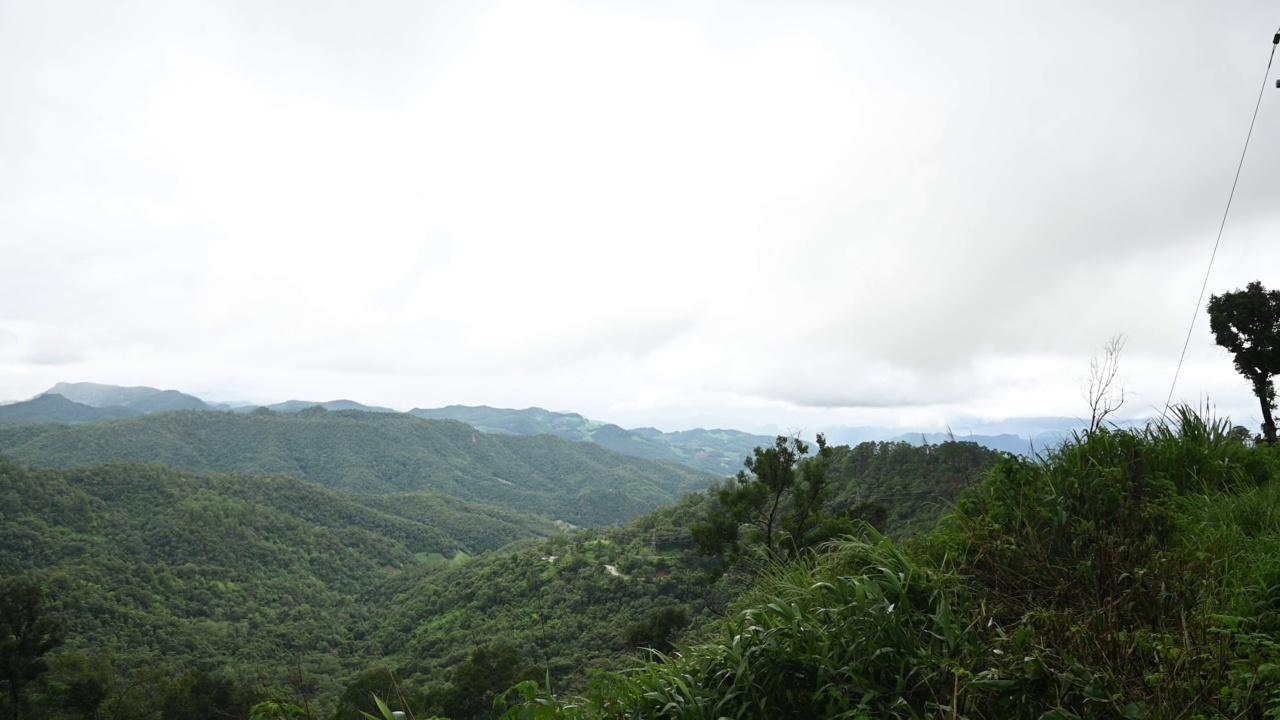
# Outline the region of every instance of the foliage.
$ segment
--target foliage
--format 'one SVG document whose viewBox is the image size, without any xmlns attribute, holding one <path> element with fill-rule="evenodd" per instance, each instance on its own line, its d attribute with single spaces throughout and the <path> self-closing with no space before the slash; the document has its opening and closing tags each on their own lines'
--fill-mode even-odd
<svg viewBox="0 0 1280 720">
<path fill-rule="evenodd" d="M 450 684 L 427 694 L 427 707 L 452 720 L 488 720 L 497 718 L 506 704 L 504 700 L 510 689 L 519 681 L 536 674 L 527 664 L 518 648 L 508 641 L 500 641 L 476 647 L 467 659 L 453 670 Z"/>
<path fill-rule="evenodd" d="M 656 462 L 620 454 L 591 443 L 576 443 L 549 436 L 486 435 L 456 421 L 420 419 L 406 414 L 316 410 L 289 414 L 262 409 L 246 414 L 185 410 L 83 425 L 0 423 L 0 451 L 25 463 L 48 467 L 73 467 L 118 460 L 161 463 L 190 472 L 269 474 L 302 478 L 338 491 L 367 494 L 433 491 L 471 502 L 492 505 L 583 526 L 620 523 L 707 486 L 713 476 L 670 462 Z"/>
<path fill-rule="evenodd" d="M 387 668 L 378 668 L 364 673 L 346 688 L 338 702 L 337 708 L 331 717 L 332 720 L 360 720 L 375 711 L 379 712 L 383 709 L 405 710 L 412 704 L 421 704 L 421 698 L 407 699 L 394 672 Z"/>
<path fill-rule="evenodd" d="M 1253 392 L 1259 401 L 1263 417 L 1263 435 L 1268 443 L 1275 444 L 1277 440 L 1275 421 L 1272 414 L 1276 406 L 1276 393 L 1273 377 L 1280 373 L 1280 290 L 1267 291 L 1259 281 L 1248 283 L 1245 289 L 1211 296 L 1207 309 L 1216 343 L 1232 353 L 1236 369 L 1250 382 Z"/>
<path fill-rule="evenodd" d="M 17 720 L 21 717 L 27 700 L 27 689 L 49 670 L 45 657 L 63 642 L 64 629 L 60 622 L 46 613 L 42 589 L 32 584 L 23 582 L 2 582 L 0 586 L 0 687 L 8 717 Z"/>
<path fill-rule="evenodd" d="M 838 446 L 833 448 L 829 468 L 833 493 L 831 504 L 833 514 L 868 522 L 882 532 L 896 538 L 902 538 L 931 528 L 949 505 L 958 498 L 962 490 L 978 481 L 986 471 L 1000 460 L 1002 454 L 972 442 L 951 440 L 940 443 L 916 445 L 904 442 L 865 442 L 852 447 Z"/>
<path fill-rule="evenodd" d="M 422 687 L 445 679 L 491 638 L 503 638 L 520 650 L 523 664 L 572 686 L 579 686 L 589 669 L 611 667 L 624 663 L 632 651 L 625 634 L 629 625 L 646 623 L 662 608 L 683 607 L 692 625 L 705 610 L 702 560 L 685 551 L 654 552 L 649 531 L 630 527 L 625 529 L 591 530 L 575 535 L 519 544 L 501 553 L 484 554 L 462 565 L 441 569 L 418 568 L 389 579 L 385 585 L 388 607 L 372 640 L 397 661 L 397 667 L 409 683 Z M 668 639 L 676 631 L 668 626 Z"/>
<path fill-rule="evenodd" d="M 155 466 L 119 465 L 68 471 L 26 469 L 0 458 L 0 568 L 48 587 L 49 610 L 68 624 L 68 647 L 47 657 L 49 670 L 28 694 L 32 718 L 200 716 L 208 708 L 242 717 L 386 717 L 393 709 L 461 718 L 1108 718 L 1260 718 L 1280 716 L 1280 467 L 1276 447 L 1244 443 L 1230 425 L 1181 408 L 1171 422 L 1129 432 L 1098 427 L 1074 437 L 1051 455 L 1033 459 L 993 456 L 971 443 L 868 443 L 852 448 L 820 448 L 815 457 L 789 439 L 758 451 L 732 486 L 741 495 L 694 494 L 623 526 L 529 539 L 450 564 L 439 541 L 429 516 L 476 509 L 420 497 L 345 497 L 296 479 L 189 475 Z M 735 502 L 750 509 L 734 529 L 754 538 L 763 573 L 728 575 L 710 585 L 691 530 Z M 899 537 L 928 519 L 922 500 L 955 500 L 937 528 L 901 543 L 864 524 L 860 537 L 820 542 L 823 520 L 878 510 Z M 515 517 L 489 508 L 473 514 L 501 524 Z M 282 680 L 280 669 L 296 662 L 308 671 Z"/>
<path fill-rule="evenodd" d="M 410 410 L 411 414 L 424 418 L 458 420 L 487 433 L 505 433 L 521 435 L 550 434 L 570 440 L 589 441 L 624 454 L 655 460 L 670 460 L 719 475 L 734 473 L 753 447 L 769 442 L 771 438 L 730 430 L 708 430 L 700 429 L 672 432 L 662 432 L 652 428 L 625 429 L 615 425 L 591 421 L 576 413 L 550 412 L 537 407 L 518 410 L 482 406 L 473 407 L 455 405 L 442 408 Z"/>
<path fill-rule="evenodd" d="M 642 621 L 627 625 L 624 633 L 626 644 L 632 648 L 655 650 L 659 652 L 670 652 L 674 637 L 691 623 L 687 607 L 677 605 L 657 607 Z"/>
<path fill-rule="evenodd" d="M 160 704 L 160 716 L 166 718 L 182 718 L 192 720 L 223 720 L 227 718 L 246 718 L 256 704 L 256 694 L 230 678 L 198 670 L 187 671 L 175 681 Z"/>
<path fill-rule="evenodd" d="M 97 408 L 76 403 L 58 394 L 43 394 L 29 400 L 0 406 L 0 423 L 43 422 L 73 423 L 98 421 L 129 417 L 138 413 L 124 407 Z"/>
<path fill-rule="evenodd" d="M 829 516 L 826 505 L 832 491 L 826 475 L 832 452 L 821 433 L 817 437 L 818 454 L 808 458 L 809 445 L 799 439 L 779 436 L 772 447 L 757 447 L 744 463 L 746 470 L 710 491 L 713 500 L 703 520 L 691 528 L 692 538 L 700 553 L 721 558 L 727 566 L 761 547 L 765 561 L 779 561 L 789 559 L 820 541 L 853 529 L 851 524 Z M 749 529 L 746 537 L 741 536 L 744 528 Z"/>
<path fill-rule="evenodd" d="M 247 700 L 305 706 L 309 697 L 328 717 L 344 690 L 372 667 L 396 668 L 410 678 L 404 693 L 415 702 L 430 690 L 449 690 L 453 677 L 487 638 L 508 638 L 520 652 L 520 666 L 566 678 L 584 678 L 588 667 L 611 667 L 627 659 L 626 626 L 645 621 L 657 608 L 687 607 L 691 621 L 699 617 L 701 561 L 679 548 L 658 547 L 656 538 L 687 536 L 687 517 L 671 509 L 632 526 L 537 538 L 556 529 L 549 522 L 429 494 L 374 496 L 340 495 L 298 479 L 186 474 L 154 465 L 114 465 L 70 470 L 26 469 L 0 457 L 0 572 L 27 576 L 50 587 L 51 607 L 69 626 L 69 652 L 52 660 L 51 686 L 41 693 L 42 713 L 142 719 L 195 697 L 220 697 L 215 706 L 248 711 Z M 221 696 L 205 691 L 210 684 L 181 681 L 196 670 L 235 684 Z M 527 539 L 500 554 L 491 550 L 522 535 Z M 305 679 L 291 670 L 299 660 L 306 668 Z"/>
<path fill-rule="evenodd" d="M 256 704 L 250 709 L 248 720 L 313 720 L 304 708 L 294 703 L 278 700 L 268 700 Z"/>
<path fill-rule="evenodd" d="M 598 684 L 586 698 L 569 700 L 538 692 L 522 701 L 521 709 L 548 708 L 539 718 L 707 718 L 734 717 L 822 718 L 1231 718 L 1280 717 L 1280 513 L 1280 489 L 1271 481 L 1278 461 L 1271 447 L 1250 448 L 1229 435 L 1231 424 L 1204 419 L 1183 407 L 1173 423 L 1127 432 L 1100 429 L 1077 436 L 1053 455 L 1034 461 L 1008 457 L 965 494 L 939 528 L 902 549 L 871 531 L 870 542 L 844 540 L 825 546 L 827 551 L 767 572 L 713 637 Z"/>
<path fill-rule="evenodd" d="M 114 661 L 59 665 L 57 702 L 84 715 L 127 696 L 115 714 L 160 712 L 167 696 L 203 694 L 208 682 L 184 689 L 174 684 L 188 671 L 216 672 L 238 686 L 222 698 L 246 697 L 242 686 L 262 686 L 275 693 L 293 689 L 294 681 L 281 676 L 301 656 L 307 658 L 309 691 L 332 697 L 382 650 L 371 638 L 386 605 L 379 589 L 391 578 L 420 566 L 417 554 L 479 552 L 557 529 L 547 521 L 428 494 L 366 498 L 340 495 L 298 479 L 187 475 L 158 466 L 114 465 L 73 470 L 29 470 L 0 457 L 0 574 L 26 576 L 48 587 L 47 606 L 67 624 L 69 650 L 113 653 Z M 135 680 L 150 688 L 155 701 L 142 704 Z M 150 667 L 162 672 L 161 679 L 140 680 Z"/>
</svg>

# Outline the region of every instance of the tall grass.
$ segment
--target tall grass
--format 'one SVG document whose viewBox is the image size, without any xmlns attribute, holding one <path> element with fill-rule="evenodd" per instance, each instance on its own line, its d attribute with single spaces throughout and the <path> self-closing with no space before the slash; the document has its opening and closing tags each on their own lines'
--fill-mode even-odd
<svg viewBox="0 0 1280 720">
<path fill-rule="evenodd" d="M 712 641 L 685 648 L 616 677 L 583 702 L 557 704 L 531 696 L 525 710 L 537 706 L 556 718 L 971 718 L 1280 718 L 1280 483 L 1271 483 L 1278 461 L 1273 448 L 1250 448 L 1228 436 L 1229 425 L 1182 407 L 1169 422 L 1135 430 L 1099 429 L 1073 437 L 1054 453 L 1034 460 L 1008 457 L 964 495 L 939 527 L 902 549 L 879 535 L 830 543 L 809 559 L 764 573 Z"/>
<path fill-rule="evenodd" d="M 1247 447 L 1229 436 L 1230 424 L 1180 407 L 1169 420 L 1129 431 L 1100 429 L 1073 437 L 1054 454 L 1032 461 L 1008 458 L 958 504 L 948 520 L 926 543 L 934 559 L 970 579 L 999 624 L 1030 638 L 1029 650 L 1057 672 L 1078 678 L 1077 688 L 1062 699 L 1077 714 L 1120 708 L 1131 716 L 1192 717 L 1229 705 L 1249 706 L 1231 680 L 1241 635 L 1227 628 L 1226 613 L 1251 613 L 1242 598 L 1258 594 L 1258 585 L 1229 570 L 1248 563 L 1258 574 L 1280 565 L 1274 534 L 1251 550 L 1238 541 L 1238 528 L 1249 523 L 1237 515 L 1261 512 L 1256 499 L 1271 494 L 1272 463 L 1265 450 Z M 1214 523 L 1204 512 L 1220 504 Z"/>
</svg>

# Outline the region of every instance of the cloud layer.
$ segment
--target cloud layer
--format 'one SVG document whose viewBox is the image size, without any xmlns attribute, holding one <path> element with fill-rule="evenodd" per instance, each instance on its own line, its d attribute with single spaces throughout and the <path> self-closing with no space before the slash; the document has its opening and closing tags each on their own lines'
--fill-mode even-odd
<svg viewBox="0 0 1280 720">
<path fill-rule="evenodd" d="M 1077 3 L 1047 8 L 1006 4 L 529 2 L 346 5 L 261 2 L 12 3 L 0 6 L 0 89 L 12 104 L 0 116 L 0 397 L 25 398 L 60 380 L 147 384 L 257 401 L 344 396 L 400 408 L 449 404 L 540 405 L 622 422 L 662 425 L 942 424 L 958 418 L 1085 413 L 1079 388 L 1091 353 L 1117 332 L 1130 338 L 1122 363 L 1135 415 L 1163 406 L 1204 276 L 1277 20 L 1267 3 Z M 1280 284 L 1280 92 L 1265 97 L 1208 290 Z M 1244 423 L 1259 411 L 1199 317 L 1174 400 L 1209 400 Z"/>
</svg>

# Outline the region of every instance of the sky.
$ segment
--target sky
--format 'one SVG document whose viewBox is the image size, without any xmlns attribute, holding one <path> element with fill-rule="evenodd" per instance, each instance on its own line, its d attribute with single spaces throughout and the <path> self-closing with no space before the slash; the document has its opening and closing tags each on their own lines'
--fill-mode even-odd
<svg viewBox="0 0 1280 720">
<path fill-rule="evenodd" d="M 0 400 L 25 400 L 64 380 L 174 388 L 212 400 L 260 402 L 346 398 L 401 409 L 449 405 L 538 406 L 631 426 L 796 429 L 868 425 L 926 429 L 1036 416 L 1089 416 L 1082 390 L 1093 354 L 1115 335 L 1125 336 L 1118 379 L 1128 394 L 1120 416 L 1149 417 L 1165 405 L 1193 315 L 1196 319 L 1173 397 L 1257 427 L 1259 406 L 1207 329 L 1206 295 L 1280 281 L 1280 97 L 1271 73 L 1204 300 L 1198 299 L 1280 17 L 1280 6 L 1266 1 L 893 2 L 558 0 L 436 2 L 0 0 Z"/>
</svg>

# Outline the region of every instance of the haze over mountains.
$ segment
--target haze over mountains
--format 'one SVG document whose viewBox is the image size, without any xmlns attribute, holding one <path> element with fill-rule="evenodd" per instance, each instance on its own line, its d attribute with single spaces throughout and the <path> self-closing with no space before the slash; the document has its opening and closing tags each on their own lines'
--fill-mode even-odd
<svg viewBox="0 0 1280 720">
<path fill-rule="evenodd" d="M 82 424 L 0 423 L 0 453 L 27 465 L 68 468 L 114 462 L 160 463 L 189 472 L 240 473 L 299 477 L 342 492 L 377 494 L 431 490 L 459 498 L 586 526 L 618 523 L 702 489 L 719 476 L 678 463 L 624 455 L 591 443 L 571 442 L 551 436 L 487 435 L 457 421 L 424 419 L 401 413 L 374 413 L 313 407 L 297 413 L 279 413 L 262 407 L 248 414 L 183 410 Z"/>
<path fill-rule="evenodd" d="M 668 432 L 646 427 L 628 429 L 570 412 L 556 412 L 537 408 L 513 409 L 482 406 L 452 405 L 440 408 L 413 408 L 407 413 L 421 418 L 459 420 L 485 433 L 523 435 L 549 434 L 570 440 L 592 442 L 628 455 L 657 460 L 670 460 L 718 474 L 733 474 L 741 467 L 741 459 L 755 447 L 772 441 L 772 436 L 729 429 L 697 429 Z M 292 400 L 261 406 L 248 403 L 213 403 L 183 392 L 142 386 L 128 387 L 102 384 L 59 382 L 46 392 L 29 400 L 0 405 L 0 422 L 44 422 L 77 423 L 96 422 L 179 409 L 213 411 L 251 412 L 259 406 L 288 414 L 319 406 L 329 410 L 352 410 L 383 413 L 399 413 L 393 408 L 366 405 L 349 399 L 322 401 Z M 954 432 L 955 439 L 972 441 L 996 450 L 1025 454 L 1056 446 L 1070 431 L 1084 426 L 1080 418 L 1044 417 L 969 423 L 969 430 Z M 902 428 L 874 427 L 806 428 L 805 436 L 821 430 L 832 443 L 853 445 L 865 441 L 941 442 L 952 436 L 935 428 L 907 431 Z"/>
<path fill-rule="evenodd" d="M 213 667 L 236 673 L 237 682 L 270 683 L 301 661 L 326 718 L 358 720 L 354 711 L 344 713 L 345 687 L 358 687 L 360 675 L 393 661 L 406 682 L 489 704 L 488 689 L 466 686 L 464 668 L 474 655 L 511 647 L 536 649 L 537 670 L 583 685 L 589 669 L 625 664 L 657 613 L 677 613 L 681 626 L 708 622 L 726 598 L 706 576 L 711 560 L 695 550 L 691 530 L 712 500 L 702 490 L 720 476 L 668 461 L 630 457 L 594 443 L 541 434 L 485 433 L 457 420 L 314 407 L 288 413 L 259 408 L 246 413 L 177 410 L 85 423 L 0 422 L 0 574 L 32 577 L 48 589 L 66 623 L 74 653 L 111 653 L 120 671 L 162 677 Z M 999 456 L 968 442 L 921 448 L 901 443 L 831 448 L 829 490 L 832 512 L 868 515 L 889 533 L 931 525 L 940 509 Z M 150 692 L 167 717 L 195 717 L 172 705 L 181 682 Z M 580 419 L 577 432 L 607 439 L 621 430 Z M 538 412 L 487 409 L 477 414 L 529 419 Z M 446 697 L 432 700 L 461 720 L 490 716 L 458 712 Z M 569 436 L 573 419 L 539 410 Z M 84 670 L 70 665 L 56 680 L 69 686 Z M 77 405 L 58 394 L 36 398 L 45 405 Z M 150 718 L 148 701 L 120 718 Z M 515 680 L 499 674 L 488 683 L 508 687 Z M 527 662 L 513 649 L 514 669 Z"/>
</svg>

